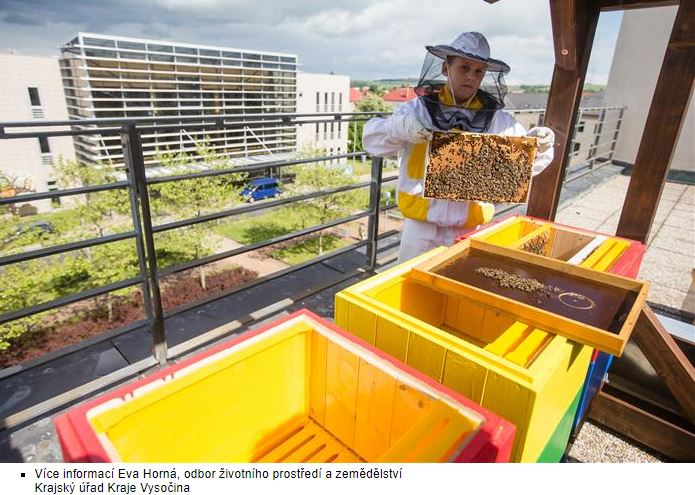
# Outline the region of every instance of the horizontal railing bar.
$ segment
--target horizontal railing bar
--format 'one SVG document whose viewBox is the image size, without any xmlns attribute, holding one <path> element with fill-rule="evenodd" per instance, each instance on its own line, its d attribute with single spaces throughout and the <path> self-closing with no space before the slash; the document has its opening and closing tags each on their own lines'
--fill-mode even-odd
<svg viewBox="0 0 695 495">
<path fill-rule="evenodd" d="M 64 306 L 110 292 L 136 285 L 143 282 L 142 277 L 135 277 L 116 282 L 103 286 L 97 287 L 35 305 L 11 312 L 0 314 L 0 324 L 2 324 L 49 310 Z"/>
<path fill-rule="evenodd" d="M 42 192 L 37 193 L 23 194 L 4 198 L 0 198 L 0 205 L 12 204 L 27 201 L 33 201 L 68 196 L 72 195 L 93 193 L 110 190 L 127 188 L 129 185 L 129 181 L 120 181 L 116 182 L 98 185 Z"/>
<path fill-rule="evenodd" d="M 0 430 L 12 428 L 16 427 L 28 422 L 59 408 L 81 399 L 93 393 L 132 377 L 145 370 L 155 367 L 158 363 L 153 357 L 149 357 L 130 365 L 107 375 L 72 389 L 38 404 L 30 407 L 19 412 L 0 419 Z"/>
<path fill-rule="evenodd" d="M 256 286 L 307 267 L 337 256 L 349 251 L 358 249 L 367 245 L 370 240 L 364 240 L 349 245 L 339 249 L 311 259 L 297 265 L 290 266 L 255 279 L 248 282 L 213 295 L 190 303 L 184 304 L 175 308 L 166 314 L 167 317 L 171 317 L 194 308 L 211 302 L 252 288 Z M 400 232 L 395 229 L 379 234 L 378 241 Z"/>
<path fill-rule="evenodd" d="M 275 244 L 296 238 L 339 225 L 360 219 L 370 215 L 369 210 L 361 213 L 346 217 L 322 224 L 287 234 L 249 245 L 243 246 L 195 260 L 180 264 L 167 267 L 159 271 L 158 276 L 163 277 L 210 263 L 242 254 Z"/>
<path fill-rule="evenodd" d="M 46 248 L 29 251 L 6 256 L 0 258 L 0 266 L 2 266 L 63 253 L 98 245 L 134 238 L 136 234 L 133 230 L 129 232 L 120 233 L 63 244 Z"/>
<path fill-rule="evenodd" d="M 103 135 L 116 134 L 121 131 L 121 127 L 115 128 L 111 127 L 109 128 L 90 129 L 80 130 L 48 131 L 24 132 L 14 132 L 0 134 L 0 139 L 20 139 L 44 137 L 72 136 L 98 134 Z"/>
<path fill-rule="evenodd" d="M 366 269 L 358 268 L 329 282 L 303 292 L 297 297 L 283 299 L 269 306 L 227 323 L 179 344 L 169 349 L 168 359 L 174 359 L 227 335 L 233 335 L 235 331 L 267 318 L 283 310 L 300 301 L 345 281 L 366 273 Z M 294 266 L 291 271 L 284 271 L 278 275 L 272 274 L 274 279 L 297 270 Z M 297 269 L 306 268 L 305 262 L 301 266 L 297 264 Z M 330 258 L 338 254 L 330 253 Z M 243 290 L 250 289 L 245 286 Z M 264 283 L 270 279 L 264 279 Z M 362 242 L 366 244 L 367 240 Z"/>
<path fill-rule="evenodd" d="M 108 330 L 101 334 L 83 340 L 75 344 L 44 354 L 37 358 L 26 361 L 14 366 L 0 370 L 0 380 L 4 380 L 18 373 L 27 371 L 47 363 L 47 362 L 73 354 L 86 348 L 135 330 L 149 326 L 150 321 L 146 319 L 142 319 L 114 329 Z"/>
<path fill-rule="evenodd" d="M 364 240 L 349 245 L 311 259 L 296 265 L 292 265 L 249 281 L 213 295 L 189 303 L 183 304 L 166 313 L 166 318 L 171 317 L 194 308 L 204 305 L 219 299 L 245 291 L 264 283 L 281 277 L 307 267 L 321 262 L 349 251 L 357 249 L 368 244 L 369 240 Z"/>
<path fill-rule="evenodd" d="M 582 168 L 586 169 L 584 172 L 578 173 L 570 178 L 566 179 L 564 183 L 568 184 L 573 182 L 588 175 L 605 166 L 612 163 L 610 160 L 609 160 L 591 168 L 589 164 L 585 164 L 584 167 L 579 167 L 575 170 L 581 170 Z"/>
<path fill-rule="evenodd" d="M 73 120 L 37 121 L 12 121 L 0 123 L 0 128 L 65 126 L 106 124 L 127 125 L 135 125 L 147 123 L 189 121 L 208 121 L 223 122 L 229 120 L 240 120 L 244 121 L 253 118 L 264 120 L 296 118 L 307 118 L 319 116 L 375 116 L 388 114 L 392 112 L 322 112 L 320 113 L 265 113 L 243 114 L 229 114 L 216 116 L 208 115 L 182 116 L 141 117 L 109 118 L 102 119 L 98 118 Z"/>
<path fill-rule="evenodd" d="M 282 160 L 270 161 L 230 168 L 222 169 L 214 169 L 188 174 L 183 174 L 159 177 L 149 178 L 147 180 L 148 185 L 200 178 L 209 177 L 260 170 L 273 167 L 279 168 L 301 164 L 325 161 L 342 158 L 351 158 L 367 155 L 363 152 L 356 152 L 316 157 L 312 157 L 294 160 Z"/>
<path fill-rule="evenodd" d="M 265 126 L 300 126 L 306 124 L 329 123 L 341 123 L 364 122 L 368 121 L 372 117 L 363 117 L 365 118 L 343 119 L 327 119 L 295 120 L 295 119 L 271 121 L 245 121 L 237 123 L 223 123 L 225 124 L 209 123 L 177 124 L 168 124 L 153 126 L 137 126 L 138 130 L 142 132 L 162 130 L 173 130 L 197 128 L 210 129 L 217 129 L 221 131 L 236 131 L 243 130 L 243 126 L 257 125 L 261 124 Z M 230 126 L 241 126 L 238 128 L 233 128 Z M 147 136 L 149 139 L 152 135 Z"/>
<path fill-rule="evenodd" d="M 198 217 L 190 218 L 159 225 L 153 227 L 153 233 L 158 233 L 170 230 L 229 217 L 236 216 L 252 212 L 276 207 L 289 204 L 357 189 L 367 187 L 372 183 L 365 182 L 361 183 L 348 185 L 328 190 L 322 190 L 298 196 L 294 196 L 261 203 L 256 203 L 246 206 L 231 209 L 205 215 Z"/>
</svg>

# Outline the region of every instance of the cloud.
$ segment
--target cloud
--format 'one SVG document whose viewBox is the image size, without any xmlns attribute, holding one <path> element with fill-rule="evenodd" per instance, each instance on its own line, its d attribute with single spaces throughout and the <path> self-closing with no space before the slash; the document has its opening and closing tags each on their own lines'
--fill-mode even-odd
<svg viewBox="0 0 695 495">
<path fill-rule="evenodd" d="M 10 24 L 16 24 L 26 26 L 36 26 L 43 25 L 46 23 L 37 19 L 18 13 L 9 13 L 4 16 L 3 22 Z"/>
<path fill-rule="evenodd" d="M 553 66 L 553 46 L 547 0 L 505 1 L 491 5 L 480 1 L 441 0 L 427 5 L 420 0 L 304 0 L 300 1 L 264 0 L 115 0 L 56 2 L 52 0 L 3 0 L 0 6 L 0 49 L 12 48 L 25 53 L 39 55 L 58 55 L 57 47 L 71 39 L 80 31 L 241 48 L 265 50 L 298 54 L 302 71 L 346 74 L 358 79 L 418 76 L 427 44 L 447 43 L 463 30 L 482 31 L 489 38 L 493 56 L 512 65 L 512 82 L 549 83 Z M 596 56 L 595 74 L 607 74 L 612 52 L 610 39 L 601 47 L 602 57 Z"/>
</svg>

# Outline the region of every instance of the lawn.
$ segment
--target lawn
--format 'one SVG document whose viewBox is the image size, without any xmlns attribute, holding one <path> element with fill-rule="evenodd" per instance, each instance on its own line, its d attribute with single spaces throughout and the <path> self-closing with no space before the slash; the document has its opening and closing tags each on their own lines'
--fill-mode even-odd
<svg viewBox="0 0 695 495">
<path fill-rule="evenodd" d="M 249 216 L 245 216 L 237 220 L 230 221 L 214 226 L 212 229 L 215 233 L 233 240 L 242 244 L 252 244 L 301 229 L 286 211 L 278 210 L 274 210 L 261 215 Z"/>
<path fill-rule="evenodd" d="M 271 256 L 290 265 L 296 265 L 311 260 L 319 255 L 319 238 L 316 236 L 301 242 L 277 250 Z M 326 234 L 323 239 L 323 246 L 324 254 L 329 252 L 350 245 L 349 241 L 331 234 Z"/>
</svg>

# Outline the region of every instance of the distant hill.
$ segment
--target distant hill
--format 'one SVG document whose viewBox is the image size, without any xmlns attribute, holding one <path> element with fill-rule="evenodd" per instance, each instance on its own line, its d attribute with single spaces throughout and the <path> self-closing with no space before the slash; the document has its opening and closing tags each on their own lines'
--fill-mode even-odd
<svg viewBox="0 0 695 495">
<path fill-rule="evenodd" d="M 397 87 L 413 87 L 418 83 L 419 78 L 395 78 L 391 79 L 363 80 L 356 79 L 351 81 L 351 86 L 356 87 L 372 87 L 382 92 Z M 508 85 L 509 92 L 536 93 L 548 93 L 550 85 L 530 85 L 522 84 L 520 85 Z M 593 92 L 597 93 L 605 90 L 605 85 L 588 83 L 585 83 L 584 92 Z"/>
<path fill-rule="evenodd" d="M 350 84 L 354 87 L 363 87 L 376 86 L 384 90 L 396 87 L 413 86 L 418 82 L 419 78 L 400 78 L 398 79 L 389 79 L 367 80 L 352 80 Z"/>
</svg>

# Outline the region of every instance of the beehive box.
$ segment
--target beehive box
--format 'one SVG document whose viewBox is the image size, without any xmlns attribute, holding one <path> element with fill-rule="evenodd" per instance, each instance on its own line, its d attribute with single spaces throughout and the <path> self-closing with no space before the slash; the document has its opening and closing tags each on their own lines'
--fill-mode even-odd
<svg viewBox="0 0 695 495">
<path fill-rule="evenodd" d="M 532 173 L 532 168 L 536 153 L 536 138 L 526 137 L 503 136 L 490 134 L 467 133 L 453 132 L 435 132 L 429 144 L 427 154 L 423 196 L 427 198 L 442 199 L 458 201 L 473 200 L 495 203 L 527 203 Z"/>
<path fill-rule="evenodd" d="M 515 424 L 517 432 L 511 459 L 520 462 L 559 461 L 564 453 L 591 355 L 591 348 L 518 320 L 515 315 L 459 295 L 444 292 L 416 281 L 410 275 L 413 267 L 443 252 L 446 248 L 438 248 L 344 290 L 336 295 L 335 308 L 336 323 L 366 341 Z"/>
<path fill-rule="evenodd" d="M 55 421 L 66 461 L 89 462 L 119 461 L 134 462 L 375 462 L 506 461 L 509 457 L 515 427 L 448 389 L 304 310 L 228 343 L 221 344 L 208 351 L 74 409 Z"/>
<path fill-rule="evenodd" d="M 526 216 L 513 215 L 503 219 L 480 230 L 458 239 L 460 241 L 468 237 L 503 246 L 522 249 L 528 240 L 547 233 L 550 241 L 542 254 L 556 259 L 565 260 L 570 263 L 599 271 L 603 271 L 635 279 L 639 271 L 645 248 L 642 243 L 617 237 L 607 236 L 598 233 Z M 596 395 L 613 360 L 614 355 L 594 350 L 591 359 L 573 426 L 573 431 L 577 433 L 591 403 Z"/>
<path fill-rule="evenodd" d="M 547 327 L 571 339 L 615 355 L 621 355 L 646 299 L 648 283 L 590 270 L 560 261 L 487 243 L 474 239 L 467 239 L 413 268 L 411 276 L 422 283 L 434 286 L 445 292 L 463 295 L 474 300 L 509 312 L 540 327 Z"/>
<path fill-rule="evenodd" d="M 631 265 L 640 261 L 644 250 L 640 243 L 629 240 L 575 228 L 551 222 L 524 216 L 510 216 L 473 233 L 457 239 L 459 241 L 470 238 L 505 247 L 525 251 L 563 261 L 572 264 L 625 276 L 625 268 L 629 273 Z"/>
</svg>

